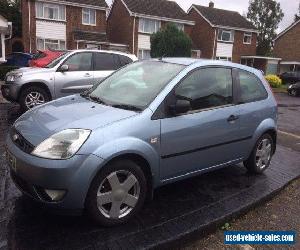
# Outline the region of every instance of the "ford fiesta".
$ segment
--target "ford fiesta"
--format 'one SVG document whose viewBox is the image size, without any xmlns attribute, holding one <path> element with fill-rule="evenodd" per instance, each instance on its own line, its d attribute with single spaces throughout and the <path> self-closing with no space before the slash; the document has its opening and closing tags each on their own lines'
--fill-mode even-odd
<svg viewBox="0 0 300 250">
<path fill-rule="evenodd" d="M 154 188 L 203 173 L 242 162 L 249 171 L 259 174 L 268 168 L 276 147 L 277 105 L 272 93 L 261 73 L 253 68 L 227 62 L 176 58 L 135 62 L 116 72 L 85 93 L 62 98 L 32 109 L 19 118 L 12 127 L 7 139 L 7 159 L 10 166 L 12 179 L 22 192 L 52 208 L 87 210 L 95 222 L 105 225 L 114 225 L 123 223 L 139 212 L 147 196 L 151 198 Z"/>
</svg>

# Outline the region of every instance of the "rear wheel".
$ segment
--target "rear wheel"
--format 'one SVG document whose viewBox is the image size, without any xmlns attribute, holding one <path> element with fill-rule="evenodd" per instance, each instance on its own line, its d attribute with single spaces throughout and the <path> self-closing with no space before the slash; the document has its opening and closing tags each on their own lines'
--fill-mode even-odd
<svg viewBox="0 0 300 250">
<path fill-rule="evenodd" d="M 263 173 L 268 167 L 269 167 L 273 152 L 274 152 L 274 142 L 270 134 L 265 134 L 261 137 L 260 137 L 251 153 L 251 154 L 248 159 L 244 162 L 245 167 L 247 168 L 249 172 L 259 174 Z"/>
<path fill-rule="evenodd" d="M 50 101 L 50 97 L 48 93 L 44 88 L 37 86 L 30 86 L 32 87 L 28 87 L 23 90 L 22 91 L 20 95 L 19 102 L 21 109 L 24 112 L 35 107 L 39 105 L 41 105 L 49 101 Z"/>
<path fill-rule="evenodd" d="M 93 181 L 89 190 L 86 201 L 86 209 L 93 221 L 105 226 L 111 226 L 123 223 L 127 221 L 139 212 L 145 201 L 147 190 L 147 184 L 145 176 L 140 167 L 135 163 L 129 160 L 124 160 L 112 163 L 100 172 Z"/>
</svg>

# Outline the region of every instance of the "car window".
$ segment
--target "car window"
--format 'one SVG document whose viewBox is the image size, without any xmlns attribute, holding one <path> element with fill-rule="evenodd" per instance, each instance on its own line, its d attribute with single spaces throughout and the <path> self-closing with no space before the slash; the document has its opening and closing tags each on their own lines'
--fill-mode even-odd
<svg viewBox="0 0 300 250">
<path fill-rule="evenodd" d="M 255 101 L 262 100 L 266 98 L 267 98 L 267 93 L 260 79 L 253 74 L 242 70 L 239 70 L 240 91 L 240 103 L 254 102 Z"/>
<path fill-rule="evenodd" d="M 120 55 L 118 55 L 120 61 L 121 67 L 122 67 L 132 62 L 132 61 L 133 60 L 128 57 Z"/>
<path fill-rule="evenodd" d="M 69 70 L 67 71 L 91 71 L 92 69 L 92 53 L 85 52 L 83 53 L 78 53 L 71 56 L 64 62 L 64 65 L 68 65 L 69 66 Z"/>
<path fill-rule="evenodd" d="M 119 61 L 117 55 L 106 53 L 95 53 L 94 56 L 94 69 L 95 71 L 106 70 L 113 71 L 111 70 L 116 70 L 121 67 L 120 66 Z"/>
<path fill-rule="evenodd" d="M 233 89 L 231 69 L 225 68 L 217 68 L 212 68 L 199 69 L 193 72 L 184 79 L 176 89 L 175 92 L 177 99 L 182 99 L 189 100 L 191 104 L 191 110 L 198 110 L 216 107 L 225 105 L 233 103 Z"/>
</svg>

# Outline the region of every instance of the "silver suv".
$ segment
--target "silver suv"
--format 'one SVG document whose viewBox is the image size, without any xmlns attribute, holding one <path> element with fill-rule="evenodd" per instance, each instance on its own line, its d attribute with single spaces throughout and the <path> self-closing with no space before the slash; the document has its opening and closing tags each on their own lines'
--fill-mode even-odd
<svg viewBox="0 0 300 250">
<path fill-rule="evenodd" d="M 135 55 L 115 51 L 85 50 L 76 50 L 67 52 L 49 64 L 44 68 L 23 68 L 9 72 L 6 76 L 5 80 L 5 84 L 1 86 L 2 95 L 6 100 L 18 102 L 23 112 L 36 106 L 57 98 L 76 93 L 79 93 L 92 87 L 93 84 L 106 77 L 116 70 L 138 59 Z"/>
</svg>

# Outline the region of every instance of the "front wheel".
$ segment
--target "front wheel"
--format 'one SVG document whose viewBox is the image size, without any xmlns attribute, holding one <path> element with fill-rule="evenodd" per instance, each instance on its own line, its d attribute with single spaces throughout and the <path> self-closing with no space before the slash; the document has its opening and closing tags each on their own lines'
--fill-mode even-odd
<svg viewBox="0 0 300 250">
<path fill-rule="evenodd" d="M 297 92 L 296 89 L 291 89 L 289 92 L 290 95 L 296 97 L 297 96 Z"/>
<path fill-rule="evenodd" d="M 88 213 L 93 220 L 98 223 L 105 226 L 112 226 L 123 223 L 127 221 L 139 212 L 145 201 L 147 190 L 147 184 L 145 176 L 140 167 L 135 163 L 129 160 L 123 160 L 117 162 L 111 163 L 102 170 L 100 172 L 93 181 L 89 190 L 86 201 L 86 208 Z"/>
<path fill-rule="evenodd" d="M 24 112 L 33 108 L 36 106 L 41 105 L 49 101 L 50 101 L 50 97 L 46 90 L 44 88 L 37 86 L 32 86 L 24 89 L 22 91 L 20 95 L 19 102 L 21 109 Z"/>
<path fill-rule="evenodd" d="M 249 172 L 257 174 L 261 174 L 262 173 L 269 167 L 273 152 L 274 152 L 274 142 L 270 134 L 265 134 L 261 137 L 260 137 L 251 153 L 249 157 L 244 163 L 245 167 L 247 168 Z"/>
</svg>

